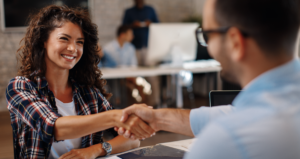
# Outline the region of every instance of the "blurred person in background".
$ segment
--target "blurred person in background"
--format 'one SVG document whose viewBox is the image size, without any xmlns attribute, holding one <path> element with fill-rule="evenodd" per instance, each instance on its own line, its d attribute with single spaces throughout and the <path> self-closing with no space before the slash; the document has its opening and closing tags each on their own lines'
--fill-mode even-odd
<svg viewBox="0 0 300 159">
<path fill-rule="evenodd" d="M 107 67 L 137 67 L 136 51 L 134 46 L 130 43 L 134 37 L 132 27 L 129 25 L 122 25 L 118 27 L 116 34 L 117 35 L 116 39 L 110 42 L 103 47 L 103 60 L 101 60 L 102 66 Z M 146 95 L 149 95 L 148 90 L 144 91 L 144 88 L 151 84 L 146 82 L 142 77 L 137 78 L 131 77 L 133 78 L 126 78 L 126 85 L 131 91 L 130 95 L 138 102 L 146 102 Z M 122 84 L 121 80 L 115 79 L 112 80 L 108 80 L 108 84 L 112 89 L 114 96 L 113 95 L 114 101 L 117 105 L 121 104 L 121 100 L 125 98 L 121 95 L 120 91 L 120 87 Z M 140 83 L 141 79 L 145 82 Z"/>
<path fill-rule="evenodd" d="M 148 41 L 149 33 L 149 25 L 152 23 L 157 23 L 159 22 L 155 9 L 150 6 L 146 5 L 145 4 L 144 0 L 134 0 L 134 6 L 126 10 L 123 19 L 123 25 L 128 25 L 132 26 L 134 34 L 134 38 L 132 42 L 136 49 L 136 55 L 139 67 L 140 66 L 145 66 L 145 60 L 147 52 Z M 152 92 L 150 96 L 147 101 L 147 104 L 149 104 L 156 107 L 160 105 L 161 104 L 160 97 L 160 78 L 155 76 L 153 77 L 147 77 L 146 80 L 150 83 L 152 91 L 150 92 Z"/>
<path fill-rule="evenodd" d="M 99 49 L 98 51 L 98 55 L 99 55 L 101 59 L 98 65 L 99 68 L 104 67 L 112 68 L 117 67 L 117 65 L 114 59 L 108 54 L 104 54 L 102 49 L 101 49 L 100 45 L 98 45 Z"/>
<path fill-rule="evenodd" d="M 186 159 L 218 159 L 222 158 L 235 159 L 300 159 L 300 153 L 300 74 L 300 60 L 294 57 L 294 53 L 300 25 L 300 0 L 207 0 L 203 11 L 203 26 L 197 30 L 196 35 L 200 44 L 207 47 L 210 54 L 213 58 L 220 62 L 222 68 L 221 73 L 222 78 L 242 86 L 243 90 L 233 101 L 233 106 L 229 105 L 214 107 L 202 107 L 190 110 L 170 109 L 150 109 L 144 106 L 133 106 L 123 110 L 124 117 L 120 120 L 125 121 L 128 114 L 135 114 L 145 121 L 155 130 L 164 130 L 191 136 L 196 136 L 197 138 L 185 156 Z M 134 133 L 130 135 L 130 131 L 119 128 L 119 134 L 135 139 Z"/>
<path fill-rule="evenodd" d="M 134 34 L 134 38 L 132 42 L 132 43 L 135 47 L 137 50 L 137 57 L 139 65 L 145 65 L 145 61 L 146 49 L 148 45 L 149 27 L 150 23 L 158 23 L 159 21 L 156 14 L 155 10 L 151 6 L 145 5 L 145 4 L 144 0 L 134 0 L 134 5 L 133 7 L 126 10 L 123 19 L 123 25 L 128 25 L 132 26 Z"/>
<path fill-rule="evenodd" d="M 130 43 L 134 37 L 133 32 L 131 27 L 127 25 L 123 25 L 117 28 L 117 38 L 108 43 L 109 44 L 104 45 L 103 50 L 104 56 L 107 54 L 115 61 L 116 65 L 116 67 L 137 67 L 136 51 L 134 46 Z"/>
</svg>

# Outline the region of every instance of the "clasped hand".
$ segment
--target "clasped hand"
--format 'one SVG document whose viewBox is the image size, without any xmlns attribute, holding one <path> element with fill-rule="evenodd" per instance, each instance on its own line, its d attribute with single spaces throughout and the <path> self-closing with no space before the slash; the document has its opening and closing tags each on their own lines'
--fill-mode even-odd
<svg viewBox="0 0 300 159">
<path fill-rule="evenodd" d="M 150 107 L 144 104 L 135 104 L 123 110 L 122 115 L 121 122 L 123 122 L 124 126 L 119 127 L 115 127 L 115 131 L 119 131 L 118 132 L 119 135 L 123 135 L 125 138 L 129 138 L 133 140 L 138 139 L 143 139 L 148 138 L 153 136 L 158 129 L 156 125 L 154 123 L 154 113 L 152 107 Z"/>
</svg>

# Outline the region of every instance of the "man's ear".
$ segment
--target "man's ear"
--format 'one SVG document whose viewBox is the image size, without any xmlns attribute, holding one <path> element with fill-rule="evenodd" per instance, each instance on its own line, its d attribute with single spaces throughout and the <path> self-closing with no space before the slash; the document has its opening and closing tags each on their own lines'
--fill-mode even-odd
<svg viewBox="0 0 300 159">
<path fill-rule="evenodd" d="M 242 34 L 239 29 L 235 28 L 237 27 L 233 27 L 228 30 L 226 40 L 229 47 L 230 53 L 230 58 L 235 61 L 242 61 L 245 56 L 245 40 Z"/>
</svg>

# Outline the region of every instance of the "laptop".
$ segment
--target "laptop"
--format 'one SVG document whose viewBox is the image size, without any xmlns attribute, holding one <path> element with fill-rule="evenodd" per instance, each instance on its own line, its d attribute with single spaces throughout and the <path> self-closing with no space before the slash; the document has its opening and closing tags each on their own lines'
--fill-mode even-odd
<svg viewBox="0 0 300 159">
<path fill-rule="evenodd" d="M 210 107 L 224 105 L 232 105 L 232 103 L 235 98 L 241 91 L 239 90 L 226 90 L 218 91 L 212 90 L 214 91 L 210 91 L 209 96 Z"/>
</svg>

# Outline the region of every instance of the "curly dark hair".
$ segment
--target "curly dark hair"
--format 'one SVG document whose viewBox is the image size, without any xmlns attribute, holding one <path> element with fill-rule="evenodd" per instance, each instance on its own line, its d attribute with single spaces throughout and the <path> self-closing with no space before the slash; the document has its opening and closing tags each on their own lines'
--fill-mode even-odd
<svg viewBox="0 0 300 159">
<path fill-rule="evenodd" d="M 100 57 L 98 53 L 100 49 L 98 46 L 98 34 L 97 25 L 91 22 L 91 20 L 87 11 L 79 8 L 69 8 L 66 6 L 61 6 L 51 5 L 42 9 L 36 14 L 30 17 L 29 25 L 26 32 L 25 36 L 20 42 L 24 41 L 24 45 L 19 48 L 17 52 L 18 53 L 21 65 L 18 70 L 18 74 L 36 82 L 36 78 L 45 76 L 46 68 L 44 57 L 45 57 L 45 53 L 44 44 L 48 39 L 50 34 L 54 29 L 62 26 L 66 22 L 71 22 L 80 26 L 84 35 L 85 42 L 83 48 L 83 54 L 81 58 L 77 64 L 70 70 L 69 76 L 77 82 L 78 84 L 89 87 L 95 87 L 99 89 L 103 95 L 107 98 L 111 97 L 111 94 L 106 92 L 104 88 L 106 84 L 106 80 L 101 79 L 102 74 L 100 70 L 97 65 L 100 61 Z M 38 72 L 34 74 L 34 72 Z"/>
</svg>

